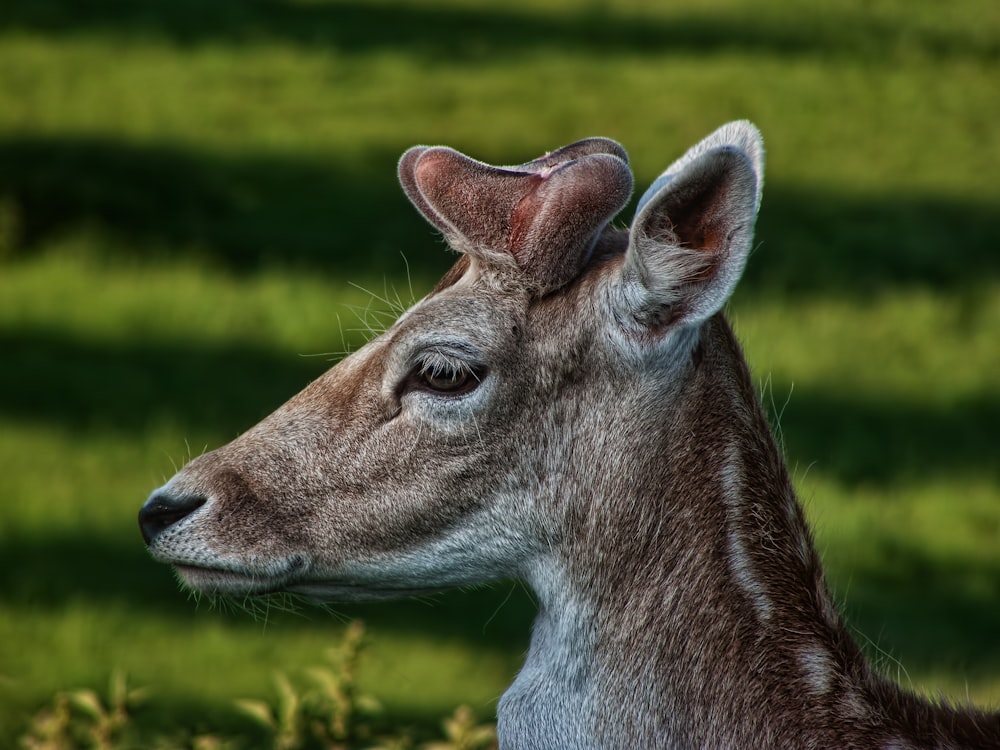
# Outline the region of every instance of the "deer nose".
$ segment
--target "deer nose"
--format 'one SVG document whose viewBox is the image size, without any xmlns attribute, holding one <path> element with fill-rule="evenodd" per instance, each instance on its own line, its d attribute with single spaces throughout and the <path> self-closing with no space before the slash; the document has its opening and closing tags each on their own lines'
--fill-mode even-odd
<svg viewBox="0 0 1000 750">
<path fill-rule="evenodd" d="M 207 499 L 201 496 L 193 495 L 173 496 L 165 492 L 157 491 L 147 500 L 140 510 L 138 516 L 138 523 L 144 540 L 147 546 L 163 531 L 182 520 L 204 504 Z"/>
</svg>

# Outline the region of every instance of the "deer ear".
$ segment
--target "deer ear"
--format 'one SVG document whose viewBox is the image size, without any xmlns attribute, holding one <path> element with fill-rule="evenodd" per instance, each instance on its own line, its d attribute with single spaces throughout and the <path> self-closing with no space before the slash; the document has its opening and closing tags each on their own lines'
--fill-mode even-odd
<svg viewBox="0 0 1000 750">
<path fill-rule="evenodd" d="M 641 197 L 631 229 L 629 245 L 623 269 L 623 303 L 628 309 L 628 317 L 644 328 L 661 329 L 674 322 L 700 323 L 718 311 L 728 299 L 741 275 L 752 244 L 753 228 L 759 206 L 763 176 L 763 144 L 758 130 L 747 121 L 730 123 L 703 140 L 667 169 Z"/>
<path fill-rule="evenodd" d="M 590 139 L 518 167 L 508 168 L 489 166 L 445 147 L 418 147 L 406 152 L 400 162 L 400 180 L 409 198 L 427 219 L 443 232 L 452 248 L 495 267 L 518 267 L 542 293 L 561 287 L 577 275 L 589 257 L 593 244 L 603 227 L 628 200 L 633 182 L 628 165 L 617 153 L 609 153 L 611 140 Z M 625 151 L 614 144 L 622 155 Z"/>
<path fill-rule="evenodd" d="M 554 168 L 585 156 L 597 154 L 606 154 L 615 156 L 625 163 L 629 164 L 629 158 L 625 148 L 611 138 L 593 137 L 578 141 L 531 161 L 514 168 L 522 171 L 537 172 Z"/>
<path fill-rule="evenodd" d="M 415 172 L 416 163 L 420 156 L 429 149 L 425 146 L 413 146 L 404 153 L 398 163 L 397 171 L 399 180 L 407 197 L 426 219 L 440 231 L 447 232 L 449 226 L 445 221 L 424 199 L 416 183 Z"/>
</svg>

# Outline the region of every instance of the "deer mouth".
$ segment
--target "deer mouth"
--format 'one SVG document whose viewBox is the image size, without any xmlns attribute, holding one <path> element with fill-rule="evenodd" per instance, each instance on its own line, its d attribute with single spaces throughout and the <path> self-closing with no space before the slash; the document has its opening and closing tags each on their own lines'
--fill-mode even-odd
<svg viewBox="0 0 1000 750">
<path fill-rule="evenodd" d="M 409 587 L 375 586 L 367 584 L 355 584 L 339 581 L 317 581 L 299 583 L 283 587 L 282 590 L 290 593 L 300 595 L 316 602 L 380 601 L 422 596 L 439 593 L 442 588 L 419 588 Z"/>
<path fill-rule="evenodd" d="M 308 565 L 304 557 L 293 557 L 280 565 L 266 570 L 256 570 L 225 566 L 207 566 L 183 562 L 174 562 L 173 566 L 184 586 L 198 592 L 213 595 L 237 595 L 248 596 L 263 595 L 287 591 L 289 585 Z"/>
<path fill-rule="evenodd" d="M 258 575 L 251 575 L 224 569 L 203 567 L 188 565 L 175 565 L 174 568 L 183 585 L 194 591 L 211 595 L 260 595 L 272 593 L 279 589 Z"/>
<path fill-rule="evenodd" d="M 442 588 L 417 588 L 409 586 L 380 585 L 369 583 L 354 583 L 343 580 L 310 580 L 302 575 L 308 565 L 303 558 L 295 558 L 287 563 L 284 570 L 264 572 L 176 563 L 174 568 L 185 587 L 207 595 L 238 596 L 266 596 L 271 594 L 286 593 L 297 595 L 316 602 L 349 601 L 374 601 L 391 600 L 438 593 Z"/>
</svg>

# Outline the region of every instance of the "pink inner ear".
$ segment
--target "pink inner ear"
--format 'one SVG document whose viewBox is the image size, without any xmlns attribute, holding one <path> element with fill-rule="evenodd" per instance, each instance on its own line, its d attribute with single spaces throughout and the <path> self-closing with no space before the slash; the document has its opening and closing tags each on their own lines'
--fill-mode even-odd
<svg viewBox="0 0 1000 750">
<path fill-rule="evenodd" d="M 537 199 L 538 189 L 549 175 L 540 173 L 531 177 L 528 191 L 518 202 L 514 208 L 511 218 L 511 229 L 507 244 L 507 248 L 519 261 L 523 261 L 527 237 L 534 221 L 539 211 L 539 203 Z M 549 169 L 545 172 L 551 173 Z"/>
<path fill-rule="evenodd" d="M 731 214 L 731 205 L 741 191 L 726 155 L 719 155 L 714 160 L 702 159 L 708 162 L 699 178 L 687 178 L 682 186 L 668 193 L 661 205 L 660 211 L 649 216 L 645 231 L 653 236 L 659 236 L 689 250 L 696 250 L 708 256 L 717 255 L 727 249 L 734 226 L 734 218 Z"/>
</svg>

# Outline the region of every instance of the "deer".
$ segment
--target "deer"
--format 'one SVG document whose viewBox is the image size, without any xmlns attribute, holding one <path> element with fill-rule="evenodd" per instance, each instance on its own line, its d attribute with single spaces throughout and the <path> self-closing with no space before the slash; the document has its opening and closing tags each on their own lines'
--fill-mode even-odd
<svg viewBox="0 0 1000 750">
<path fill-rule="evenodd" d="M 497 705 L 498 738 L 504 750 L 571 748 L 1000 748 L 1000 714 L 920 697 L 880 674 L 867 660 L 834 604 L 811 533 L 741 348 L 724 310 L 750 254 L 763 185 L 764 147 L 757 127 L 739 120 L 715 130 L 666 169 L 640 198 L 628 229 L 612 221 L 631 199 L 633 180 L 628 154 L 614 139 L 588 138 L 517 166 L 495 167 L 443 146 L 410 148 L 398 162 L 398 177 L 408 199 L 459 256 L 437 285 L 392 324 L 231 443 L 195 458 L 148 498 L 138 514 L 141 533 L 153 559 L 173 566 L 184 586 L 210 595 L 244 597 L 282 592 L 331 601 L 388 599 L 513 578 L 530 586 L 539 606 L 523 666 Z"/>
</svg>

